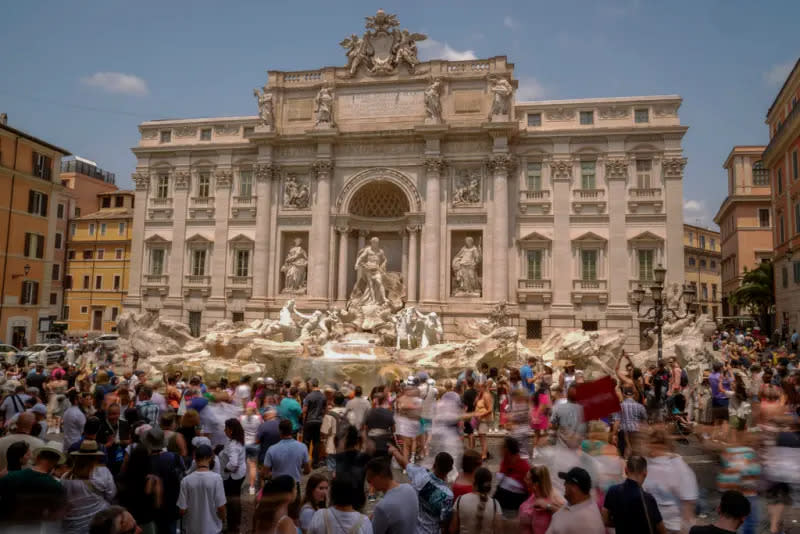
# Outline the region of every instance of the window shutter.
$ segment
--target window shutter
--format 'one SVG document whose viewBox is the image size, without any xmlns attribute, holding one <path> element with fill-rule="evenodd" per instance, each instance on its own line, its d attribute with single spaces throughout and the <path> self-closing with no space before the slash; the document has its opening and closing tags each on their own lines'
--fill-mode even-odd
<svg viewBox="0 0 800 534">
<path fill-rule="evenodd" d="M 30 244 L 31 234 L 29 233 L 25 233 L 24 252 L 24 256 L 29 258 L 30 254 Z"/>
<path fill-rule="evenodd" d="M 32 164 L 33 174 L 37 176 L 39 176 L 39 155 L 36 151 L 32 152 Z"/>
<path fill-rule="evenodd" d="M 35 199 L 35 193 L 33 190 L 29 190 L 29 192 L 28 213 L 34 213 Z"/>
<path fill-rule="evenodd" d="M 23 305 L 28 303 L 27 294 L 27 287 L 28 283 L 27 281 L 23 281 L 21 285 L 21 289 L 20 302 Z"/>
<path fill-rule="evenodd" d="M 66 275 L 64 281 L 65 289 L 72 289 L 72 275 Z"/>
<path fill-rule="evenodd" d="M 32 293 L 31 304 L 36 305 L 38 305 L 38 301 L 39 283 L 34 281 L 35 282 L 31 282 L 32 286 Z"/>
<path fill-rule="evenodd" d="M 44 246 L 44 236 L 38 235 L 37 236 L 37 242 L 36 257 L 40 259 L 43 258 Z"/>
<path fill-rule="evenodd" d="M 47 216 L 48 210 L 48 195 L 42 193 L 41 215 L 45 217 Z"/>
</svg>

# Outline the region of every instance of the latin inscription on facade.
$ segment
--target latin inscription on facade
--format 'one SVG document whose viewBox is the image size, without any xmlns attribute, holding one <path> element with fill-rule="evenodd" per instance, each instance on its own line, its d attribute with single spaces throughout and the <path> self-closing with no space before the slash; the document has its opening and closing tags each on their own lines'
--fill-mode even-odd
<svg viewBox="0 0 800 534">
<path fill-rule="evenodd" d="M 290 121 L 303 120 L 308 120 L 312 118 L 313 104 L 312 99 L 307 99 L 288 99 L 285 104 L 286 108 L 287 119 Z"/>
<path fill-rule="evenodd" d="M 341 119 L 375 118 L 422 115 L 424 95 L 423 90 L 415 90 L 411 91 L 394 91 L 341 95 L 337 96 L 337 116 Z"/>
</svg>

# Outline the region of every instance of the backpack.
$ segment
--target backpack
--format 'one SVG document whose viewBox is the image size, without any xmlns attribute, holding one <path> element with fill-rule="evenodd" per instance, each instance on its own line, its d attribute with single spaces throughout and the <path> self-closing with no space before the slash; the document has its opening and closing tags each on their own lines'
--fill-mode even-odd
<svg viewBox="0 0 800 534">
<path fill-rule="evenodd" d="M 689 383 L 688 373 L 685 369 L 681 369 L 680 386 L 683 387 L 687 387 Z"/>
<path fill-rule="evenodd" d="M 344 413 L 338 413 L 332 410 L 330 410 L 326 413 L 333 418 L 335 422 L 334 439 L 334 446 L 337 447 L 339 443 L 345 439 L 347 432 L 347 430 L 350 425 Z"/>
</svg>

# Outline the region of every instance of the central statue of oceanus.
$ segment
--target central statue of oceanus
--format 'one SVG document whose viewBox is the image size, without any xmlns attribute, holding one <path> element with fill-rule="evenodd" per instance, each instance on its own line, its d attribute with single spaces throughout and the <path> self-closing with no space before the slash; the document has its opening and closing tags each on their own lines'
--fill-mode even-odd
<svg viewBox="0 0 800 534">
<path fill-rule="evenodd" d="M 347 304 L 347 310 L 355 314 L 363 329 L 371 330 L 381 325 L 391 324 L 391 315 L 403 308 L 405 290 L 402 278 L 399 273 L 389 272 L 387 268 L 388 262 L 385 252 L 380 246 L 380 239 L 372 236 L 368 245 L 358 252 L 354 266 L 357 276 Z"/>
</svg>

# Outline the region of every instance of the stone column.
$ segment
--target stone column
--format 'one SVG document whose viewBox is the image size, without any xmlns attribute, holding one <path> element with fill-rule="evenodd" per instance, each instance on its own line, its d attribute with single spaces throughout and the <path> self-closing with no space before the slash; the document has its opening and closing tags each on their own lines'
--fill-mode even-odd
<svg viewBox="0 0 800 534">
<path fill-rule="evenodd" d="M 664 266 L 667 270 L 667 280 L 672 283 L 677 282 L 683 285 L 684 281 L 683 218 L 683 190 L 682 185 L 683 171 L 687 158 L 675 157 L 673 158 L 665 158 L 662 162 L 662 168 L 665 198 L 664 208 L 666 216 L 666 262 Z"/>
<path fill-rule="evenodd" d="M 401 273 L 403 280 L 404 284 L 408 285 L 408 257 L 409 253 L 408 248 L 408 234 L 405 229 L 400 231 L 401 237 Z"/>
<path fill-rule="evenodd" d="M 253 258 L 253 299 L 266 300 L 268 294 L 267 283 L 267 275 L 269 268 L 268 252 L 270 248 L 270 201 L 272 194 L 272 186 L 273 176 L 279 172 L 277 167 L 268 162 L 255 164 L 253 170 L 256 183 L 257 204 L 255 238 Z"/>
<path fill-rule="evenodd" d="M 358 235 L 358 252 L 360 252 L 366 245 L 366 237 L 368 233 L 366 230 L 359 230 Z"/>
<path fill-rule="evenodd" d="M 233 171 L 228 168 L 217 170 L 215 174 L 216 187 L 215 200 L 215 222 L 214 241 L 211 266 L 211 299 L 225 300 L 225 286 L 227 279 L 227 258 L 228 222 L 230 214 L 230 197 L 233 175 Z"/>
<path fill-rule="evenodd" d="M 408 236 L 408 268 L 407 291 L 407 302 L 417 302 L 418 271 L 418 252 L 417 235 L 420 229 L 418 225 L 407 226 Z"/>
<path fill-rule="evenodd" d="M 441 157 L 429 157 L 425 160 L 426 174 L 426 188 L 424 234 L 423 238 L 422 255 L 423 266 L 422 271 L 422 300 L 428 303 L 440 300 L 440 267 L 439 263 L 441 252 L 440 236 L 441 232 L 441 196 L 440 185 L 441 173 L 445 163 Z"/>
<path fill-rule="evenodd" d="M 608 261 L 608 273 L 607 277 L 609 298 L 608 303 L 609 307 L 617 307 L 629 310 L 628 295 L 630 273 L 626 232 L 627 195 L 626 190 L 629 162 L 621 158 L 614 158 L 605 162 L 605 181 L 607 185 L 607 211 L 609 219 Z"/>
<path fill-rule="evenodd" d="M 346 301 L 348 297 L 347 279 L 347 275 L 349 271 L 348 266 L 348 252 L 349 228 L 346 226 L 339 226 L 335 229 L 339 234 L 338 276 L 337 299 L 341 301 Z"/>
<path fill-rule="evenodd" d="M 124 300 L 125 308 L 141 311 L 141 277 L 146 270 L 145 263 L 148 257 L 144 252 L 144 231 L 150 179 L 149 172 L 136 172 L 131 175 L 135 185 L 134 213 L 132 233 L 131 258 L 127 295 Z"/>
<path fill-rule="evenodd" d="M 491 155 L 488 162 L 492 175 L 493 201 L 491 230 L 493 234 L 492 239 L 492 276 L 490 298 L 497 301 L 507 301 L 509 292 L 508 283 L 509 204 L 508 199 L 508 180 L 509 172 L 513 165 L 513 161 L 510 155 L 506 153 L 498 153 Z"/>
<path fill-rule="evenodd" d="M 173 184 L 172 203 L 173 212 L 172 221 L 173 228 L 172 237 L 173 248 L 169 256 L 168 268 L 169 280 L 169 297 L 175 299 L 183 299 L 182 289 L 184 274 L 185 249 L 183 245 L 186 238 L 186 220 L 188 213 L 188 199 L 191 181 L 191 175 L 189 169 L 178 169 L 172 175 Z"/>
<path fill-rule="evenodd" d="M 570 267 L 573 262 L 570 237 L 568 231 L 570 224 L 571 202 L 571 182 L 573 170 L 573 164 L 571 160 L 560 159 L 549 162 L 552 188 L 553 227 L 561 230 L 554 233 L 552 245 L 552 261 L 553 267 L 551 281 L 553 289 L 553 307 L 571 308 L 572 279 L 575 275 Z"/>
<path fill-rule="evenodd" d="M 319 160 L 314 163 L 313 168 L 317 183 L 315 202 L 313 209 L 309 248 L 309 277 L 308 281 L 309 297 L 313 299 L 327 300 L 329 296 L 328 287 L 328 271 L 330 252 L 330 173 L 332 169 L 332 162 L 328 160 Z"/>
</svg>

